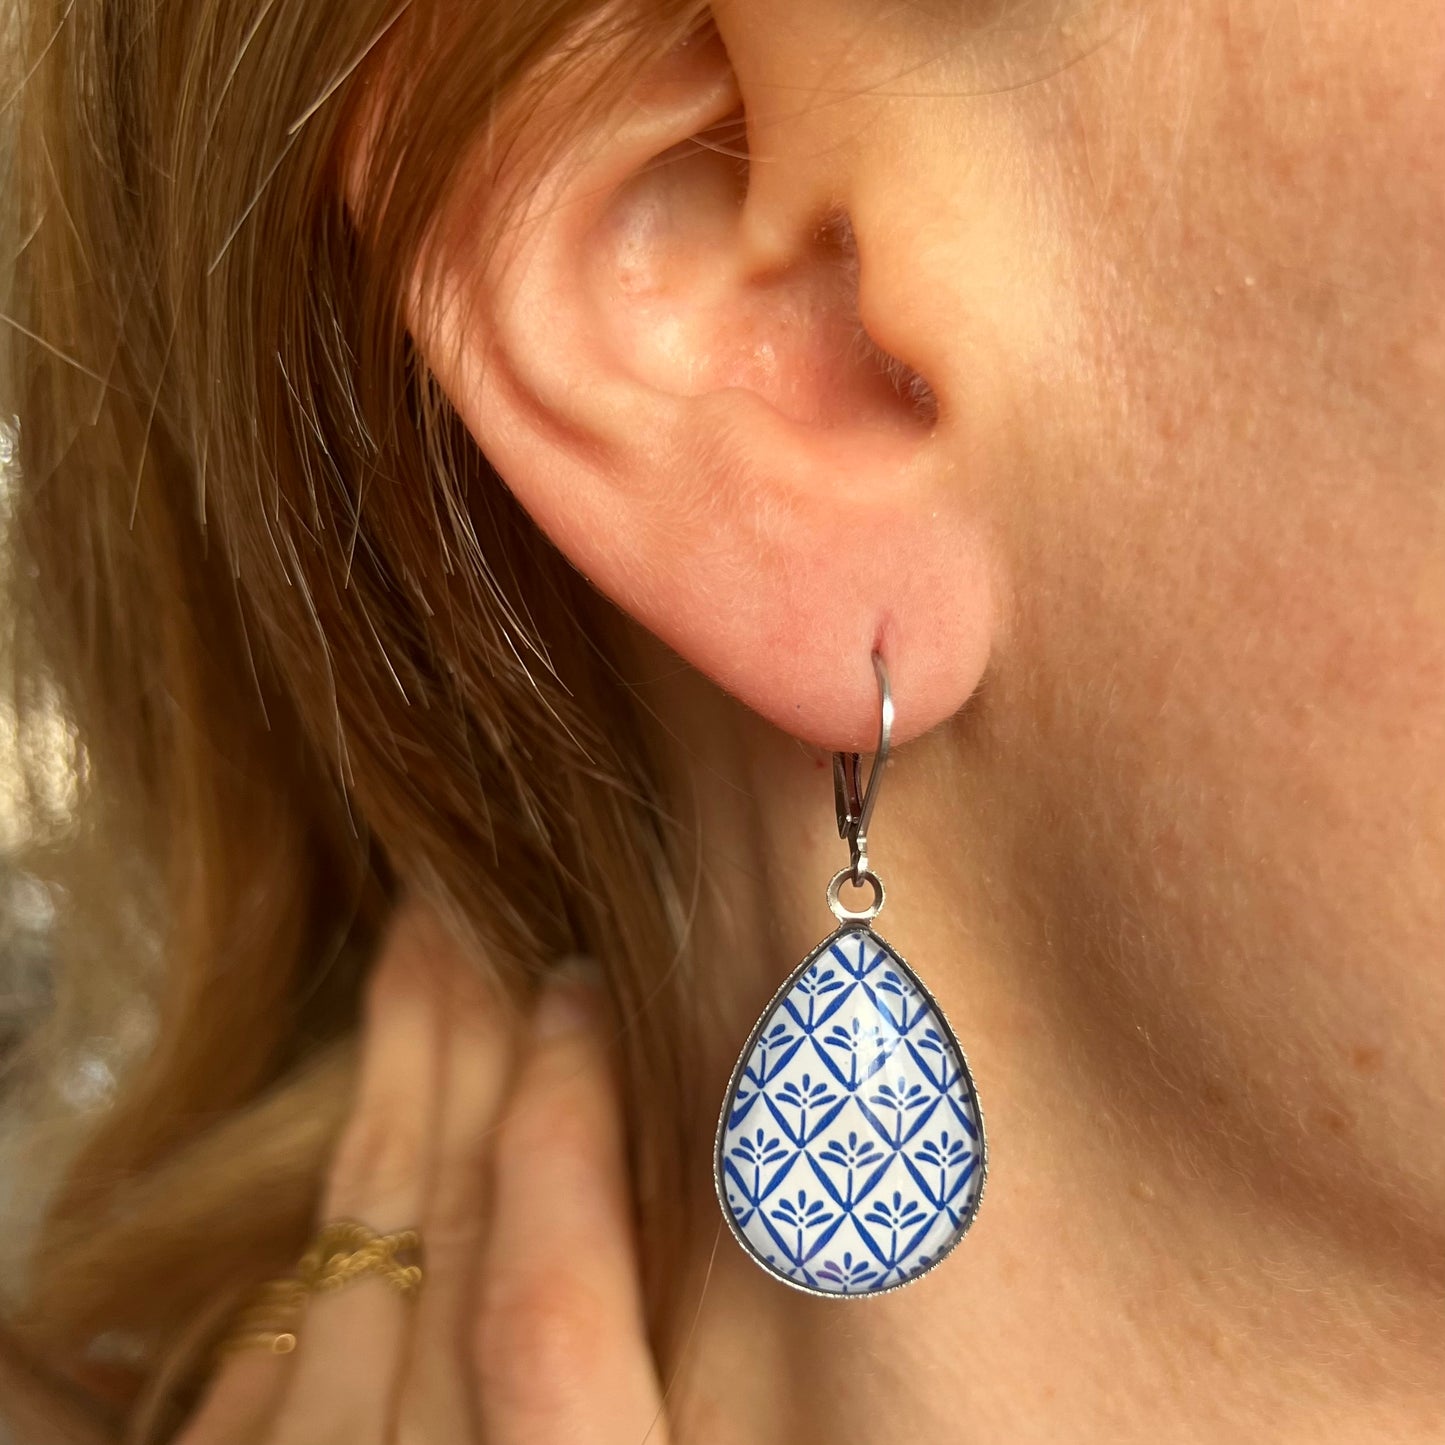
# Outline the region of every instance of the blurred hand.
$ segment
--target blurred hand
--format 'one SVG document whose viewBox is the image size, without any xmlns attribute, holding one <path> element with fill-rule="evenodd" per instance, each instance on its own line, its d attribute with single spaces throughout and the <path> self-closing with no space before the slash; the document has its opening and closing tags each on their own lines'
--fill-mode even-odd
<svg viewBox="0 0 1445 1445">
<path fill-rule="evenodd" d="M 424 1243 L 426 1276 L 420 1295 L 406 1299 L 374 1276 L 309 1300 L 289 1356 L 248 1349 L 227 1356 L 179 1445 L 641 1445 L 667 1445 L 659 1383 L 647 1340 L 638 1284 L 622 1127 L 605 1049 L 605 1000 L 584 975 L 569 973 L 545 991 L 525 1038 L 514 1038 L 505 1005 L 483 985 L 432 916 L 414 907 L 398 918 L 369 987 L 360 1072 L 354 1106 L 330 1169 L 321 1219 L 350 1218 L 381 1232 L 418 1226 Z"/>
</svg>

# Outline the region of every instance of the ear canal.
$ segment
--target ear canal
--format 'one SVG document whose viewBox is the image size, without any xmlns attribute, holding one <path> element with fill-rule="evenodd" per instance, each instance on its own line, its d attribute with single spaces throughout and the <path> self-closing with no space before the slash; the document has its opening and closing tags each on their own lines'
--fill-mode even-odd
<svg viewBox="0 0 1445 1445">
<path fill-rule="evenodd" d="M 832 248 L 847 277 L 847 293 L 852 305 L 855 324 L 852 334 L 857 353 L 854 360 L 866 374 L 880 377 L 891 395 L 899 399 L 918 423 L 929 428 L 937 423 L 939 412 L 938 399 L 933 388 L 921 373 L 883 348 L 870 334 L 857 308 L 861 271 L 857 242 L 850 216 L 845 210 L 835 209 L 825 217 L 818 230 L 819 245 Z"/>
</svg>

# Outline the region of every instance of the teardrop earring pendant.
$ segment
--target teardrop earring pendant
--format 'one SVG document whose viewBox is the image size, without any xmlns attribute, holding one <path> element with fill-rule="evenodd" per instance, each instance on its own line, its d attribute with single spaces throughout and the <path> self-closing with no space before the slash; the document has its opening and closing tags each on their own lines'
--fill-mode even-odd
<svg viewBox="0 0 1445 1445">
<path fill-rule="evenodd" d="M 770 1000 L 744 1046 L 724 1097 L 716 1135 L 714 1182 L 724 1217 L 746 1254 L 781 1282 L 814 1295 L 862 1298 L 892 1291 L 930 1271 L 960 1242 L 977 1213 L 987 1172 L 982 1114 L 965 1055 L 940 1007 L 917 974 L 871 925 L 885 903 L 885 886 L 869 862 L 867 835 L 890 746 L 894 708 L 886 664 L 877 652 L 872 656 L 880 694 L 879 741 L 865 790 L 857 753 L 833 754 L 838 834 L 849 842 L 851 862 L 831 879 L 825 895 L 839 926 L 804 957 Z M 869 906 L 851 910 L 839 898 L 847 882 L 872 891 Z"/>
</svg>

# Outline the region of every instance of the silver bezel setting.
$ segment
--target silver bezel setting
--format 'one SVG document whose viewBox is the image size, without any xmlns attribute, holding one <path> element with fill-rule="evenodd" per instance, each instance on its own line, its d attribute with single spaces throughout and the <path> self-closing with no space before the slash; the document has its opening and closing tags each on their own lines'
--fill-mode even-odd
<svg viewBox="0 0 1445 1445">
<path fill-rule="evenodd" d="M 787 976 L 762 1009 L 730 1073 L 715 1133 L 713 1168 L 715 1193 L 726 1224 L 746 1256 L 772 1279 L 804 1294 L 831 1300 L 867 1300 L 902 1289 L 927 1276 L 952 1254 L 976 1222 L 986 1189 L 989 1153 L 983 1110 L 973 1071 L 956 1033 L 941 1004 L 907 960 L 865 919 L 846 921 L 820 941 Z M 961 1063 L 966 1078 L 978 1128 L 978 1188 L 970 1211 L 952 1241 L 929 1263 L 907 1278 L 873 1289 L 852 1293 L 824 1290 L 782 1274 L 761 1257 L 738 1225 L 726 1197 L 723 1149 L 727 1126 L 739 1079 L 764 1025 L 799 978 L 838 940 L 861 932 L 869 935 L 881 945 L 926 998 Z"/>
</svg>

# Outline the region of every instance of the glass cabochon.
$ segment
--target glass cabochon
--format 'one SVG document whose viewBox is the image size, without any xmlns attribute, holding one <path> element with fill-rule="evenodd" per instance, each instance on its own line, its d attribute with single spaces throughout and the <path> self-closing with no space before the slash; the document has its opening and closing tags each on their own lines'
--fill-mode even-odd
<svg viewBox="0 0 1445 1445">
<path fill-rule="evenodd" d="M 931 1269 L 960 1241 L 976 1214 L 986 1172 L 982 1114 L 965 1056 L 936 1001 L 897 952 L 865 923 L 847 923 L 817 946 L 784 982 L 749 1038 L 728 1087 L 718 1128 L 715 1169 L 718 1198 L 734 1235 L 756 1262 L 793 1286 L 819 1295 L 866 1296 L 897 1288 Z"/>
</svg>

